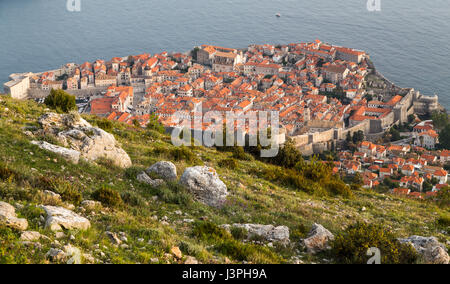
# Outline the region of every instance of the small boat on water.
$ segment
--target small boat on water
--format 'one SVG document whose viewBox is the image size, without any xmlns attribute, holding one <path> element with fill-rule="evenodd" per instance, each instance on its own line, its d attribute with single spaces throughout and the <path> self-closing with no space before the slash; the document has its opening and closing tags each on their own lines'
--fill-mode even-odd
<svg viewBox="0 0 450 284">
<path fill-rule="evenodd" d="M 276 17 L 280 18 L 282 16 L 280 15 L 282 14 L 278 13 L 277 12 Z"/>
</svg>

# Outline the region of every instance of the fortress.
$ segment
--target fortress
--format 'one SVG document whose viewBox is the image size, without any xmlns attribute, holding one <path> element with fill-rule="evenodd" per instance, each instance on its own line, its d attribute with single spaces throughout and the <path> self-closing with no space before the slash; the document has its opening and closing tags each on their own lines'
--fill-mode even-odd
<svg viewBox="0 0 450 284">
<path fill-rule="evenodd" d="M 424 115 L 432 113 L 440 108 L 438 100 L 438 96 L 426 96 L 413 89 L 407 89 L 406 93 L 403 97 L 394 107 L 391 112 L 381 118 L 373 119 L 366 119 L 356 124 L 346 128 L 344 122 L 336 122 L 316 120 L 312 120 L 306 121 L 299 135 L 290 137 L 294 140 L 296 145 L 304 155 L 310 155 L 320 153 L 327 150 L 331 150 L 339 143 L 344 141 L 349 134 L 352 135 L 361 130 L 365 135 L 367 140 L 374 141 L 379 138 L 394 125 L 402 124 L 408 121 L 408 116 L 412 114 Z"/>
</svg>

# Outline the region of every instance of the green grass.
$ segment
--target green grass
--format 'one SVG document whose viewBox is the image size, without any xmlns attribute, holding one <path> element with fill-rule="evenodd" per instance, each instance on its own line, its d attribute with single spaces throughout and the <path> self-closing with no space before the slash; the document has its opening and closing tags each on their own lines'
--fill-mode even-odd
<svg viewBox="0 0 450 284">
<path fill-rule="evenodd" d="M 254 159 L 246 153 L 221 151 L 206 147 L 178 148 L 171 145 L 170 137 L 153 130 L 142 129 L 114 122 L 106 123 L 101 119 L 90 116 L 84 117 L 91 123 L 108 129 L 116 138 L 133 161 L 133 167 L 126 170 L 114 167 L 107 161 L 101 161 L 97 164 L 84 162 L 75 165 L 54 154 L 41 150 L 29 142 L 44 137 L 29 137 L 21 130 L 25 126 L 36 125 L 37 118 L 45 112 L 45 107 L 28 101 L 18 101 L 5 97 L 0 98 L 0 200 L 21 205 L 18 214 L 28 219 L 31 230 L 37 230 L 51 239 L 41 241 L 42 249 L 35 249 L 23 246 L 19 241 L 20 233 L 0 226 L 0 262 L 11 263 L 47 263 L 45 256 L 55 238 L 55 234 L 44 229 L 39 217 L 44 214 L 37 206 L 44 204 L 63 206 L 74 205 L 75 211 L 89 218 L 93 227 L 83 232 L 73 231 L 65 232 L 66 237 L 58 240 L 62 245 L 70 243 L 104 263 L 152 263 L 156 258 L 158 263 L 174 263 L 178 261 L 166 255 L 173 246 L 179 246 L 185 256 L 192 255 L 203 263 L 224 263 L 228 260 L 233 263 L 245 261 L 253 263 L 288 263 L 292 257 L 302 255 L 305 262 L 322 262 L 321 256 L 308 256 L 301 250 L 300 239 L 306 236 L 313 223 L 319 223 L 337 235 L 357 221 L 378 224 L 394 232 L 397 237 L 407 237 L 414 234 L 438 237 L 443 243 L 450 240 L 447 232 L 449 208 L 440 208 L 431 202 L 410 200 L 369 191 L 354 191 L 351 198 L 331 195 L 311 194 L 293 183 L 287 184 L 263 174 L 283 169 Z M 203 165 L 215 168 L 231 193 L 223 209 L 212 208 L 195 201 L 184 188 L 175 183 L 169 183 L 158 188 L 153 188 L 136 180 L 136 175 L 157 161 L 168 160 L 174 162 L 180 177 L 185 168 L 196 165 Z M 287 248 L 276 245 L 272 248 L 243 241 L 243 232 L 221 233 L 211 239 L 195 231 L 200 220 L 207 220 L 208 224 L 217 225 L 239 223 L 273 224 L 289 226 L 291 234 L 291 243 Z M 104 206 L 85 213 L 78 205 L 81 200 L 93 200 L 104 187 L 112 191 L 106 201 L 102 198 Z M 106 231 L 127 233 L 128 248 L 114 246 L 106 235 Z M 62 201 L 47 200 L 42 193 L 46 189 L 62 195 Z M 341 191 L 339 186 L 323 190 Z M 168 224 L 160 221 L 166 216 Z M 75 240 L 70 240 L 69 235 L 75 236 Z M 184 222 L 189 218 L 196 222 Z M 121 202 L 115 203 L 119 195 Z"/>
</svg>

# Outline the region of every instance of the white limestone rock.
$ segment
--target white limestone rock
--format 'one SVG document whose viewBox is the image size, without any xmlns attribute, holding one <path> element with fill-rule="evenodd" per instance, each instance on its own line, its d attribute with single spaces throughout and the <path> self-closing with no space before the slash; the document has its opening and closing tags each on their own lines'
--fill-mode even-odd
<svg viewBox="0 0 450 284">
<path fill-rule="evenodd" d="M 319 224 L 314 224 L 307 238 L 303 240 L 303 243 L 306 248 L 308 253 L 313 254 L 329 249 L 330 249 L 329 242 L 333 240 L 335 238 L 333 234 L 321 225 Z"/>
<path fill-rule="evenodd" d="M 56 154 L 61 156 L 65 159 L 75 164 L 78 164 L 80 157 L 81 153 L 78 151 L 73 150 L 55 145 L 49 143 L 44 141 L 31 141 L 32 144 L 37 146 L 42 149 Z"/>
<path fill-rule="evenodd" d="M 13 206 L 8 203 L 0 201 L 0 224 L 2 224 L 8 227 L 21 231 L 25 231 L 28 227 L 28 221 L 25 219 L 21 218 L 17 218 L 17 215 Z"/>
<path fill-rule="evenodd" d="M 285 226 L 262 225 L 258 224 L 235 224 L 231 225 L 224 225 L 223 227 L 229 231 L 233 228 L 239 228 L 244 229 L 248 232 L 247 239 L 251 239 L 255 236 L 263 239 L 268 242 L 272 242 L 289 243 L 290 239 L 289 228 Z"/>
<path fill-rule="evenodd" d="M 192 193 L 198 201 L 210 206 L 215 207 L 219 207 L 223 206 L 225 201 L 228 195 L 227 187 L 220 179 L 217 173 L 213 168 L 200 166 L 192 167 L 186 169 L 182 176 L 180 180 L 180 184 L 186 187 L 188 191 Z"/>
<path fill-rule="evenodd" d="M 404 239 L 398 239 L 402 243 L 406 243 L 412 245 L 418 254 L 422 256 L 426 263 L 431 264 L 450 264 L 450 257 L 448 254 L 446 246 L 442 244 L 434 237 L 411 236 L 411 237 Z"/>
<path fill-rule="evenodd" d="M 166 161 L 161 161 L 154 164 L 145 171 L 148 174 L 154 173 L 156 174 L 163 179 L 167 181 L 175 181 L 177 178 L 177 171 L 176 167 L 172 162 Z"/>
<path fill-rule="evenodd" d="M 53 231 L 61 231 L 63 228 L 69 230 L 74 229 L 85 230 L 89 229 L 91 225 L 89 220 L 67 209 L 61 207 L 49 206 L 41 206 L 47 212 L 47 217 L 45 227 Z"/>
</svg>

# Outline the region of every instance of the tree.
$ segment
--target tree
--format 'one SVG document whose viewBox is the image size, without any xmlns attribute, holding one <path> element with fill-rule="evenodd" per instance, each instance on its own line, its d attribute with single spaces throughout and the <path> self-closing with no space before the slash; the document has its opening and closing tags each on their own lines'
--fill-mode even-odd
<svg viewBox="0 0 450 284">
<path fill-rule="evenodd" d="M 158 121 L 158 117 L 156 115 L 152 114 L 150 117 L 149 122 L 146 127 L 147 127 L 147 129 L 156 131 L 160 133 L 164 133 L 165 131 L 165 129 L 163 125 Z"/>
<path fill-rule="evenodd" d="M 137 119 L 133 119 L 133 121 L 132 122 L 135 127 L 141 127 L 140 123 Z"/>
<path fill-rule="evenodd" d="M 440 132 L 439 136 L 439 140 L 442 147 L 446 149 L 450 149 L 450 124 L 447 124 L 444 129 Z"/>
<path fill-rule="evenodd" d="M 292 139 L 288 138 L 284 146 L 280 150 L 279 154 L 278 155 L 274 160 L 275 164 L 288 168 L 293 168 L 298 162 L 303 161 L 303 158 L 300 151 L 295 147 L 294 142 Z"/>
<path fill-rule="evenodd" d="M 360 130 L 356 132 L 353 135 L 353 143 L 355 143 L 355 144 L 359 142 L 361 142 L 365 139 L 364 132 Z"/>
<path fill-rule="evenodd" d="M 46 97 L 44 102 L 48 107 L 53 109 L 61 113 L 67 113 L 74 110 L 77 110 L 76 102 L 75 98 L 76 97 L 69 94 L 62 90 L 56 90 L 52 89 L 49 96 Z"/>
<path fill-rule="evenodd" d="M 444 129 L 449 123 L 449 118 L 447 114 L 448 113 L 435 111 L 432 115 L 432 118 L 434 126 L 439 129 Z"/>
<path fill-rule="evenodd" d="M 438 191 L 437 198 L 438 203 L 441 207 L 445 208 L 449 208 L 450 206 L 450 187 L 447 186 Z"/>
</svg>

